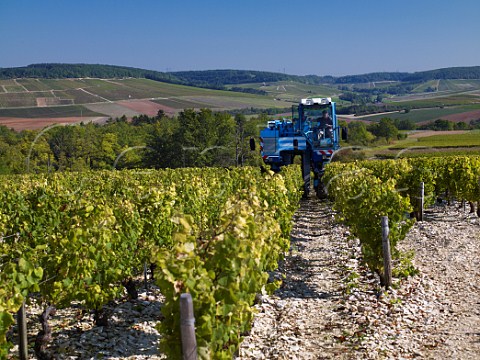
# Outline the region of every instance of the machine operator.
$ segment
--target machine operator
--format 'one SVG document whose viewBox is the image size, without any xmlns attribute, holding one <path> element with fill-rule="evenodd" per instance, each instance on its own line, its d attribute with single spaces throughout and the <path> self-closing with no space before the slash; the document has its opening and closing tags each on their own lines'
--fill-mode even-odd
<svg viewBox="0 0 480 360">
<path fill-rule="evenodd" d="M 319 120 L 320 127 L 321 129 L 325 129 L 325 136 L 331 138 L 333 137 L 333 122 L 331 117 L 327 110 L 322 111 L 322 116 Z"/>
</svg>

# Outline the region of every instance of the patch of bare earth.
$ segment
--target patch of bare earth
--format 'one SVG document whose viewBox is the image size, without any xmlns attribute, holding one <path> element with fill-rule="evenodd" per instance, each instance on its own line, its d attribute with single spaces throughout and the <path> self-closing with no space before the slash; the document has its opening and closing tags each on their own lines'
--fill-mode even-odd
<svg viewBox="0 0 480 360">
<path fill-rule="evenodd" d="M 463 112 L 461 113 L 442 116 L 442 119 L 448 120 L 456 122 L 464 122 L 468 123 L 472 120 L 476 120 L 480 119 L 480 110 L 475 110 L 473 111 Z"/>
<path fill-rule="evenodd" d="M 126 101 L 118 101 L 117 104 L 125 107 L 135 111 L 141 114 L 144 114 L 150 116 L 156 116 L 159 110 L 163 110 L 167 114 L 173 115 L 175 113 L 175 109 L 147 100 L 128 100 L 130 101 L 124 100 Z"/>
<path fill-rule="evenodd" d="M 84 122 L 84 123 L 91 122 L 101 122 L 106 119 L 103 117 L 73 117 L 51 118 L 22 118 L 4 117 L 0 117 L 0 125 L 4 125 L 17 131 L 28 130 L 35 130 L 42 129 L 48 126 L 56 124 L 70 124 Z"/>
<path fill-rule="evenodd" d="M 47 98 L 43 97 L 38 97 L 36 98 L 37 106 L 38 107 L 46 107 L 47 105 Z"/>
<path fill-rule="evenodd" d="M 116 103 L 98 103 L 94 104 L 85 104 L 84 106 L 90 110 L 99 113 L 104 114 L 107 116 L 114 118 L 125 116 L 128 118 L 135 116 L 141 115 L 140 113 L 124 106 L 120 105 Z"/>
</svg>

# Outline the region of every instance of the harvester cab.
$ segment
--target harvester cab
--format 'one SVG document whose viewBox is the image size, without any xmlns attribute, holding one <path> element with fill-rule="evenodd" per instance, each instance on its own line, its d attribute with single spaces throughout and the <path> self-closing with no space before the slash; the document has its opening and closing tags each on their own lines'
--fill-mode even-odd
<svg viewBox="0 0 480 360">
<path fill-rule="evenodd" d="M 269 165 L 273 171 L 279 171 L 282 166 L 292 164 L 295 156 L 300 154 L 304 183 L 304 196 L 308 196 L 311 185 L 311 173 L 313 169 L 314 179 L 314 189 L 319 197 L 325 197 L 324 185 L 321 180 L 325 164 L 330 161 L 334 152 L 340 148 L 340 129 L 337 121 L 335 103 L 329 98 L 309 98 L 301 100 L 299 104 L 292 106 L 292 114 L 291 119 L 273 120 L 268 122 L 267 127 L 260 132 L 260 151 L 265 164 Z M 347 133 L 342 133 L 344 140 Z"/>
</svg>

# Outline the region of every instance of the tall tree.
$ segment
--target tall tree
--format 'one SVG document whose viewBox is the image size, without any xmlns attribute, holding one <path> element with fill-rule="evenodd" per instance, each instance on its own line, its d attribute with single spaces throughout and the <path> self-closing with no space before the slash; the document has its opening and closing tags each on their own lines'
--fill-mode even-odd
<svg viewBox="0 0 480 360">
<path fill-rule="evenodd" d="M 177 139 L 178 134 L 179 122 L 177 118 L 164 118 L 163 120 L 153 125 L 152 129 L 146 140 L 146 151 L 144 152 L 143 163 L 146 167 L 162 168 L 175 168 L 183 166 L 182 150 L 178 145 L 179 139 Z"/>
<path fill-rule="evenodd" d="M 393 139 L 397 139 L 398 134 L 398 130 L 395 125 L 392 119 L 388 118 L 382 118 L 379 123 L 370 125 L 368 128 L 369 131 L 373 133 L 376 137 L 381 138 L 385 138 L 388 143 Z"/>
<path fill-rule="evenodd" d="M 367 130 L 365 123 L 359 121 L 355 121 L 348 124 L 348 143 L 354 145 L 361 145 L 365 146 L 371 143 L 375 138 L 375 136 Z"/>
</svg>

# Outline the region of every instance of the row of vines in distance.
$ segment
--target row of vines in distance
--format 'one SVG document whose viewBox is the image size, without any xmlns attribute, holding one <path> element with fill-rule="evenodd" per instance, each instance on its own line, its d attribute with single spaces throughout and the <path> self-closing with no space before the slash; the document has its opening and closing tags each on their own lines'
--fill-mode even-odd
<svg viewBox="0 0 480 360">
<path fill-rule="evenodd" d="M 157 267 L 157 282 L 166 298 L 162 311 L 166 319 L 158 326 L 162 334 L 161 347 L 169 358 L 180 358 L 179 296 L 184 291 L 192 294 L 196 319 L 198 351 L 201 358 L 231 358 L 238 346 L 242 334 L 251 327 L 252 311 L 251 306 L 257 293 L 272 289 L 277 285 L 268 283 L 268 271 L 275 269 L 279 260 L 288 249 L 292 215 L 298 206 L 301 184 L 300 171 L 294 167 L 285 169 L 281 174 L 263 174 L 256 168 L 220 169 L 194 169 L 68 173 L 3 177 L 0 187 L 0 233 L 3 237 L 0 246 L 0 357 L 5 357 L 11 345 L 7 342 L 6 333 L 13 323 L 13 315 L 30 293 L 37 292 L 44 304 L 50 303 L 58 308 L 67 307 L 73 302 L 80 302 L 86 309 L 101 310 L 102 306 L 123 293 L 122 283 L 136 275 L 145 262 L 155 263 Z"/>
<path fill-rule="evenodd" d="M 364 259 L 371 269 L 379 274 L 383 283 L 383 263 L 381 217 L 388 216 L 390 227 L 390 239 L 393 257 L 396 261 L 397 266 L 393 274 L 397 276 L 406 276 L 416 272 L 409 260 L 412 254 L 401 254 L 396 247 L 397 243 L 404 238 L 415 221 L 412 216 L 417 210 L 420 183 L 424 183 L 425 198 L 424 207 L 431 206 L 438 198 L 445 198 L 450 201 L 454 199 L 467 201 L 473 204 L 480 202 L 480 156 L 456 156 L 455 157 L 421 158 L 390 160 L 370 160 L 347 163 L 332 162 L 327 166 L 324 178 L 329 196 L 334 202 L 334 208 L 338 211 L 339 219 L 350 227 L 354 236 L 358 237 L 361 243 Z"/>
</svg>

